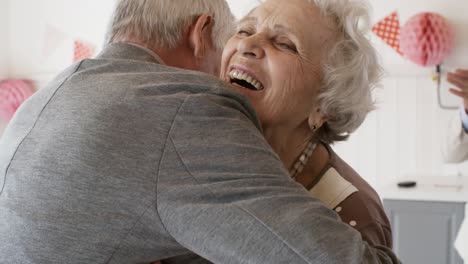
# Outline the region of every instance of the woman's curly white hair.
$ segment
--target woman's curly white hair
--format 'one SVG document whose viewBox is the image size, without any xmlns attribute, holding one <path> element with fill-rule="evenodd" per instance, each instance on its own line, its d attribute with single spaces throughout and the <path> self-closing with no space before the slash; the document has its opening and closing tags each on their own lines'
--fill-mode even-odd
<svg viewBox="0 0 468 264">
<path fill-rule="evenodd" d="M 346 0 L 308 0 L 309 2 L 318 6 L 324 16 L 331 18 L 335 21 L 339 34 L 338 41 L 329 51 L 323 70 L 323 84 L 319 92 L 318 103 L 322 113 L 329 118 L 317 133 L 317 139 L 329 143 L 346 140 L 363 122 L 368 113 L 374 109 L 375 104 L 372 95 L 372 90 L 379 85 L 382 74 L 382 69 L 375 49 L 366 35 L 370 28 L 369 12 L 366 3 L 362 1 Z"/>
</svg>

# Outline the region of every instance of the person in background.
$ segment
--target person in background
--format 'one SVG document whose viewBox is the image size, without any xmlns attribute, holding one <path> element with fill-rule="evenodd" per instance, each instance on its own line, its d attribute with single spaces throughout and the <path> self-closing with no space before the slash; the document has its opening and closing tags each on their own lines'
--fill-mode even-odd
<svg viewBox="0 0 468 264">
<path fill-rule="evenodd" d="M 290 177 L 279 158 L 263 137 L 255 111 L 243 95 L 215 77 L 219 72 L 222 48 L 232 32 L 233 17 L 225 0 L 119 0 L 109 30 L 109 43 L 97 58 L 78 62 L 66 70 L 22 105 L 0 141 L 0 258 L 3 263 L 147 263 L 187 253 L 191 251 L 215 263 L 395 263 L 397 257 L 387 248 L 368 244 L 354 228 L 341 222 L 337 214 L 313 197 Z"/>
<path fill-rule="evenodd" d="M 457 87 L 455 88 L 451 88 L 450 92 L 459 97 L 464 101 L 460 108 L 459 115 L 451 120 L 448 128 L 447 135 L 444 141 L 443 148 L 443 154 L 446 161 L 452 163 L 459 163 L 468 160 L 468 69 L 457 69 L 456 71 L 448 74 L 448 82 Z"/>
</svg>

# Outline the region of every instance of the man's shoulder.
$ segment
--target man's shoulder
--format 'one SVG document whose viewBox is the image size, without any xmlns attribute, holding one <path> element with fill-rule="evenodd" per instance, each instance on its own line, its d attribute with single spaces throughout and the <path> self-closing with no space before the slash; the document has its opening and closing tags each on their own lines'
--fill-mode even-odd
<svg viewBox="0 0 468 264">
<path fill-rule="evenodd" d="M 78 74 L 90 75 L 100 79 L 105 75 L 112 75 L 116 77 L 111 80 L 117 83 L 123 80 L 134 79 L 136 84 L 140 84 L 144 82 L 159 86 L 170 86 L 174 87 L 180 85 L 184 86 L 187 88 L 193 87 L 205 91 L 211 91 L 215 92 L 219 91 L 231 93 L 235 92 L 226 83 L 211 75 L 200 72 L 182 69 L 160 64 L 135 60 L 96 59 L 84 60 Z"/>
<path fill-rule="evenodd" d="M 61 99 L 71 101 L 71 104 L 76 103 L 76 98 L 86 98 L 80 101 L 80 105 L 101 100 L 98 107 L 107 108 L 124 104 L 146 111 L 159 112 L 163 109 L 176 109 L 183 102 L 191 102 L 183 105 L 187 107 L 191 106 L 195 108 L 201 104 L 215 108 L 219 111 L 231 109 L 246 115 L 253 121 L 257 121 L 255 112 L 245 96 L 214 76 L 199 72 L 182 69 L 145 61 L 126 59 L 99 58 L 85 60 L 75 65 L 72 70 L 66 70 L 60 76 L 67 76 L 59 82 L 53 82 L 52 88 L 61 89 Z"/>
</svg>

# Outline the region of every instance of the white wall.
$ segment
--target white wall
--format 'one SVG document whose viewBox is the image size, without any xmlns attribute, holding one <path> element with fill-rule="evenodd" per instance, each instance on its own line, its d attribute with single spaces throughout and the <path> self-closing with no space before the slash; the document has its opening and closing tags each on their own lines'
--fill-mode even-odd
<svg viewBox="0 0 468 264">
<path fill-rule="evenodd" d="M 0 80 L 7 78 L 9 71 L 9 59 L 8 55 L 9 47 L 9 0 L 0 0 Z M 6 125 L 4 121 L 0 119 L 0 136 Z"/>
<path fill-rule="evenodd" d="M 234 15 L 238 18 L 240 18 L 245 15 L 262 0 L 227 0 Z"/>
<path fill-rule="evenodd" d="M 11 63 L 11 76 L 17 78 L 30 78 L 37 82 L 37 86 L 42 87 L 52 76 L 72 63 L 73 53 L 73 41 L 77 39 L 89 42 L 99 47 L 103 44 L 105 30 L 114 5 L 115 0 L 83 0 L 79 1 L 65 0 L 43 0 L 39 1 L 21 0 L 13 0 L 10 5 L 10 53 L 16 57 Z M 64 38 L 55 51 L 49 54 L 45 53 L 46 38 L 51 27 L 55 31 L 62 33 Z"/>
<path fill-rule="evenodd" d="M 0 0 L 0 57 L 0 80 L 5 78 L 8 74 L 8 67 L 9 63 L 7 53 L 8 55 L 9 45 L 9 0 Z"/>
</svg>

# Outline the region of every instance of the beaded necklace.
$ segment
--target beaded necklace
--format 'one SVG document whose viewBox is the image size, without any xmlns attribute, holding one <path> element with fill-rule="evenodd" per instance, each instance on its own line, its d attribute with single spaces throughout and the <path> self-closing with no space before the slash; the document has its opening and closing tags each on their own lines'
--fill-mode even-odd
<svg viewBox="0 0 468 264">
<path fill-rule="evenodd" d="M 316 143 L 310 142 L 308 144 L 298 159 L 295 163 L 290 172 L 291 178 L 296 179 L 296 178 L 303 170 L 313 152 L 317 145 Z"/>
</svg>

